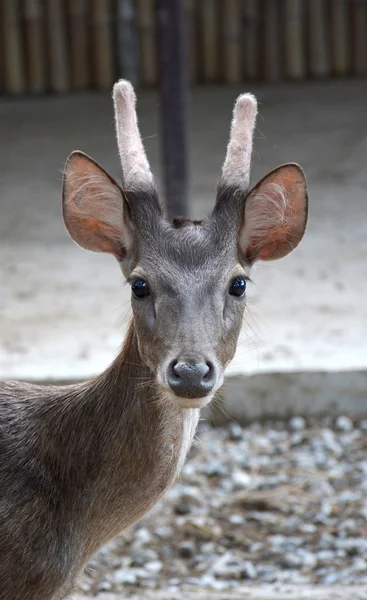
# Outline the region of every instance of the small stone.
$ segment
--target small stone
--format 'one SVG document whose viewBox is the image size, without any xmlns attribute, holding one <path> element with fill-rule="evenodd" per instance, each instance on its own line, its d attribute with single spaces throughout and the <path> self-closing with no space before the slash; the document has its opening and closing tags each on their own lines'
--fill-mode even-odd
<svg viewBox="0 0 367 600">
<path fill-rule="evenodd" d="M 143 545 L 151 543 L 152 541 L 152 536 L 148 529 L 141 527 L 135 533 L 135 541 L 141 542 L 139 543 Z"/>
<path fill-rule="evenodd" d="M 292 553 L 286 553 L 280 560 L 279 562 L 280 566 L 285 568 L 288 569 L 297 569 L 301 567 L 302 565 L 302 557 L 296 554 Z"/>
<path fill-rule="evenodd" d="M 341 523 L 339 531 L 342 532 L 356 532 L 358 528 L 357 525 L 356 521 L 353 519 L 347 519 Z"/>
<path fill-rule="evenodd" d="M 158 573 L 163 568 L 163 564 L 161 561 L 157 560 L 155 561 L 151 561 L 147 563 L 146 562 L 145 568 L 148 572 L 153 573 Z"/>
<path fill-rule="evenodd" d="M 366 522 L 367 520 L 367 501 L 361 506 L 360 511 L 360 513 L 363 517 Z"/>
<path fill-rule="evenodd" d="M 238 441 L 243 439 L 243 430 L 241 426 L 237 423 L 233 422 L 229 424 L 228 429 L 228 439 L 232 441 Z"/>
<path fill-rule="evenodd" d="M 114 581 L 119 584 L 130 584 L 132 585 L 137 583 L 137 579 L 136 575 L 133 571 L 121 569 L 114 573 Z"/>
<path fill-rule="evenodd" d="M 215 544 L 214 542 L 206 542 L 201 545 L 200 550 L 203 554 L 214 554 L 216 549 Z"/>
<path fill-rule="evenodd" d="M 151 579 L 148 578 L 141 581 L 140 584 L 143 587 L 153 589 L 156 587 L 156 580 L 155 578 Z"/>
<path fill-rule="evenodd" d="M 175 510 L 176 514 L 188 514 L 193 508 L 202 506 L 203 500 L 202 495 L 200 492 L 199 488 L 192 486 L 182 486 L 181 490 L 181 494 L 179 494 L 176 504 Z M 180 512 L 180 508 L 177 507 L 181 507 L 184 512 Z"/>
<path fill-rule="evenodd" d="M 212 574 L 208 573 L 205 573 L 201 578 L 201 585 L 204 589 L 204 587 L 209 587 L 213 589 L 220 590 L 226 589 L 231 586 L 231 582 L 218 581 Z"/>
<path fill-rule="evenodd" d="M 166 539 L 168 539 L 172 537 L 173 535 L 173 530 L 171 526 L 167 525 L 168 526 L 162 526 L 158 527 L 155 529 L 155 533 L 160 537 Z"/>
<path fill-rule="evenodd" d="M 203 578 L 202 583 L 202 587 L 206 586 L 211 588 L 217 591 L 220 591 L 225 590 L 231 587 L 232 587 L 232 582 L 220 580 L 219 581 L 215 579 L 214 578 L 210 580 L 206 579 Z"/>
<path fill-rule="evenodd" d="M 315 524 L 311 523 L 300 523 L 299 528 L 300 531 L 304 533 L 309 533 L 311 534 L 316 532 L 317 531 L 317 527 Z"/>
<path fill-rule="evenodd" d="M 279 534 L 274 534 L 276 535 L 271 535 L 267 538 L 271 544 L 275 549 L 279 549 L 282 548 L 287 541 L 287 537 L 283 535 Z"/>
<path fill-rule="evenodd" d="M 358 571 L 366 573 L 367 571 L 367 563 L 365 559 L 361 557 L 357 557 L 353 562 L 353 568 Z"/>
<path fill-rule="evenodd" d="M 253 554 L 263 549 L 264 545 L 262 542 L 256 542 L 251 544 L 249 550 L 251 554 Z"/>
<path fill-rule="evenodd" d="M 291 446 L 293 447 L 302 445 L 304 442 L 304 433 L 302 432 L 294 432 L 291 437 Z"/>
<path fill-rule="evenodd" d="M 342 453 L 342 449 L 341 447 L 336 440 L 334 433 L 331 429 L 326 428 L 322 430 L 321 435 L 324 442 L 328 449 L 332 452 L 337 456 L 340 456 Z M 317 456 L 316 463 L 321 464 Z M 324 463 L 326 459 L 324 455 L 323 456 L 323 461 L 322 465 Z"/>
<path fill-rule="evenodd" d="M 109 592 L 112 588 L 111 582 L 105 581 L 98 585 L 98 591 L 104 592 L 105 591 Z"/>
<path fill-rule="evenodd" d="M 196 471 L 193 464 L 189 462 L 188 462 L 184 464 L 184 465 L 181 472 L 182 476 L 185 477 L 185 481 L 190 481 L 195 480 Z"/>
<path fill-rule="evenodd" d="M 314 569 L 317 565 L 318 559 L 317 561 L 317 557 L 314 553 L 302 550 L 302 552 L 300 556 L 302 560 L 302 566 L 306 569 L 310 570 Z"/>
<path fill-rule="evenodd" d="M 254 565 L 249 561 L 245 561 L 235 556 L 230 552 L 226 552 L 213 564 L 213 574 L 217 577 L 224 579 L 233 579 L 238 580 L 246 578 L 254 579 L 257 574 Z"/>
<path fill-rule="evenodd" d="M 185 541 L 180 543 L 179 548 L 179 553 L 182 558 L 190 559 L 191 558 L 195 555 L 196 550 L 195 545 L 192 541 Z"/>
<path fill-rule="evenodd" d="M 276 579 L 276 570 L 274 566 L 272 565 L 261 565 L 257 570 L 257 576 L 266 583 L 273 583 Z"/>
<path fill-rule="evenodd" d="M 179 504 L 177 504 L 174 508 L 174 512 L 178 515 L 185 515 L 190 513 L 191 512 L 191 508 L 190 505 L 181 503 Z"/>
<path fill-rule="evenodd" d="M 232 481 L 233 491 L 239 491 L 244 489 L 248 489 L 251 483 L 251 478 L 245 471 L 239 470 L 235 470 L 232 474 Z"/>
<path fill-rule="evenodd" d="M 185 584 L 195 586 L 202 586 L 202 581 L 200 578 L 196 577 L 188 577 L 183 580 Z"/>
<path fill-rule="evenodd" d="M 206 467 L 205 472 L 208 477 L 210 477 L 223 476 L 227 474 L 227 472 L 222 463 L 218 461 L 213 461 Z"/>
<path fill-rule="evenodd" d="M 288 424 L 290 429 L 293 431 L 301 431 L 305 429 L 306 425 L 306 421 L 303 417 L 299 416 L 295 416 L 290 419 Z"/>
<path fill-rule="evenodd" d="M 148 562 L 154 561 L 158 559 L 158 554 L 152 549 L 147 548 L 145 549 L 141 549 L 134 551 L 131 558 L 132 560 L 132 566 L 142 567 Z"/>
<path fill-rule="evenodd" d="M 250 579 L 256 579 L 257 575 L 257 571 L 254 565 L 251 561 L 245 561 L 242 568 L 242 574 L 243 578 Z"/>
<path fill-rule="evenodd" d="M 245 523 L 245 519 L 242 515 L 236 514 L 231 514 L 228 519 L 231 524 L 236 525 L 241 525 Z"/>
<path fill-rule="evenodd" d="M 335 539 L 335 548 L 345 550 L 350 556 L 355 555 L 361 553 L 365 554 L 367 551 L 367 539 L 355 537 L 349 537 L 346 539 Z"/>
<path fill-rule="evenodd" d="M 333 561 L 335 557 L 334 554 L 334 552 L 330 550 L 322 550 L 317 553 L 317 556 L 320 561 L 328 562 L 329 561 Z"/>
<path fill-rule="evenodd" d="M 336 419 L 335 424 L 336 428 L 340 431 L 346 432 L 350 432 L 354 429 L 354 425 L 352 420 L 347 416 L 343 415 L 341 415 Z"/>
<path fill-rule="evenodd" d="M 331 585 L 336 583 L 340 581 L 341 579 L 339 572 L 333 572 L 326 574 L 321 580 L 324 585 Z"/>
</svg>

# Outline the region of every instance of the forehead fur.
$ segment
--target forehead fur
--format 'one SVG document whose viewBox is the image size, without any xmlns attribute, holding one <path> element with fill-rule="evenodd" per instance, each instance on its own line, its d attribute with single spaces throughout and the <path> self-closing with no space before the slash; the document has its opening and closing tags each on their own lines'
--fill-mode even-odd
<svg viewBox="0 0 367 600">
<path fill-rule="evenodd" d="M 214 222 L 210 221 L 194 222 L 187 219 L 175 219 L 173 224 L 161 221 L 159 235 L 155 235 L 148 242 L 144 242 L 141 254 L 144 258 L 144 264 L 145 268 L 162 270 L 162 265 L 168 271 L 174 267 L 187 271 L 193 271 L 197 269 L 209 268 L 213 269 L 221 264 L 224 268 L 227 263 L 235 261 L 235 244 L 231 244 L 224 240 Z"/>
</svg>

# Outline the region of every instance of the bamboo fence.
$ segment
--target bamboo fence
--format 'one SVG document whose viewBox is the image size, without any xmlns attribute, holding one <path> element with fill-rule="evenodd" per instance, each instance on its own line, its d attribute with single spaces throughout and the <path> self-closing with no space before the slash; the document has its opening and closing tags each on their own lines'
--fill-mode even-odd
<svg viewBox="0 0 367 600">
<path fill-rule="evenodd" d="M 188 44 L 187 59 L 191 84 L 236 84 L 250 80 L 273 82 L 277 81 L 349 77 L 365 77 L 367 73 L 367 0 L 185 0 Z M 127 77 L 136 85 L 154 88 L 159 80 L 159 65 L 157 45 L 155 0 L 0 0 L 0 93 L 14 96 L 25 94 L 64 93 L 90 89 L 110 89 L 113 82 L 119 77 Z"/>
</svg>

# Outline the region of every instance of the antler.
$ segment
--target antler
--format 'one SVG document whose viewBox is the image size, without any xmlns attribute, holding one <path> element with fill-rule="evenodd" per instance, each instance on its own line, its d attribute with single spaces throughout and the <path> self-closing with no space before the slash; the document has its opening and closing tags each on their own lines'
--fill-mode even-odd
<svg viewBox="0 0 367 600">
<path fill-rule="evenodd" d="M 116 131 L 119 153 L 123 172 L 124 188 L 127 191 L 139 189 L 141 190 L 152 188 L 153 184 L 153 177 L 144 148 L 138 126 L 136 110 L 136 97 L 133 87 L 129 81 L 121 80 L 114 85 L 113 92 Z"/>
<path fill-rule="evenodd" d="M 229 141 L 225 160 L 222 169 L 222 175 L 220 183 L 221 187 L 235 186 L 242 189 L 247 189 L 250 181 L 250 170 L 253 141 L 253 134 L 256 120 L 257 110 L 257 102 L 255 97 L 251 94 L 243 94 L 238 97 L 234 107 Z"/>
</svg>

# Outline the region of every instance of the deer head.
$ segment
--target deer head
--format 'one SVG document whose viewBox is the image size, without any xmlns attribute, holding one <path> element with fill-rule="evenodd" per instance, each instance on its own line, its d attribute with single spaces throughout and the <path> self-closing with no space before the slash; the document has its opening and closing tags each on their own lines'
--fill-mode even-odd
<svg viewBox="0 0 367 600">
<path fill-rule="evenodd" d="M 234 355 L 241 326 L 246 299 L 246 285 L 251 267 L 256 261 L 278 259 L 290 253 L 302 239 L 307 221 L 307 193 L 305 177 L 299 165 L 291 163 L 280 166 L 265 177 L 253 188 L 249 190 L 251 155 L 257 108 L 256 98 L 249 94 L 240 95 L 235 104 L 227 152 L 218 186 L 216 204 L 210 217 L 200 222 L 177 218 L 170 224 L 165 218 L 139 132 L 135 107 L 136 99 L 130 82 L 122 80 L 115 84 L 113 92 L 117 138 L 123 173 L 121 187 L 97 163 L 81 152 L 73 152 L 66 162 L 63 184 L 63 214 L 66 227 L 75 242 L 87 250 L 114 254 L 132 290 L 131 299 L 135 332 L 142 361 L 150 368 L 162 397 L 186 407 L 201 407 L 208 403 L 222 383 L 224 370 Z"/>
</svg>

